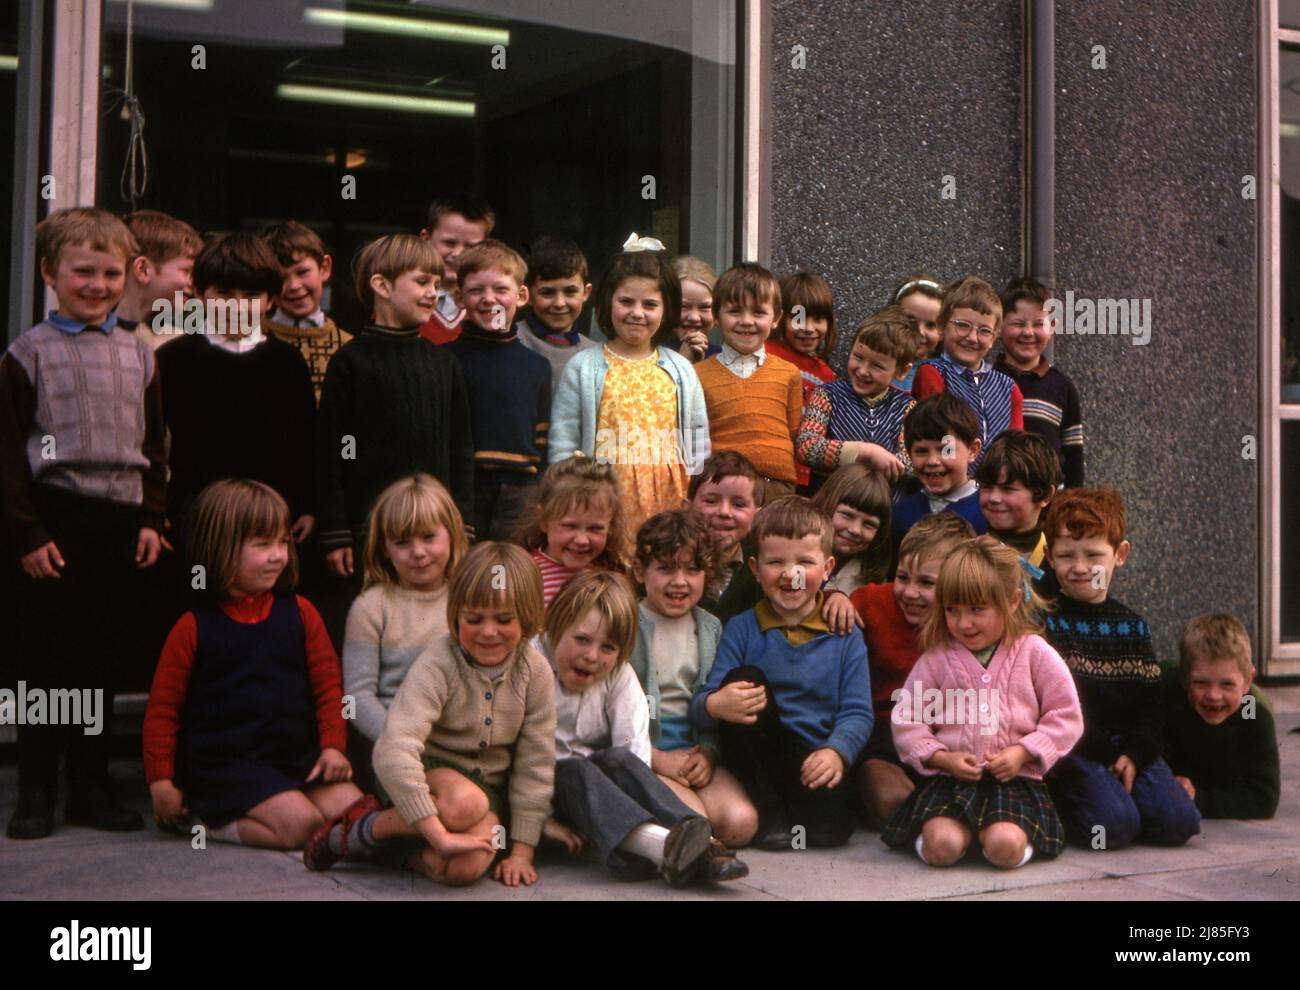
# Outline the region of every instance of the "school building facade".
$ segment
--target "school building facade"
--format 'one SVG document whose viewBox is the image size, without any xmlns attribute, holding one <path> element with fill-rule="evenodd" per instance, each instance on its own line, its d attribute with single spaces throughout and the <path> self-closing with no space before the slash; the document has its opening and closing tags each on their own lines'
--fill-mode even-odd
<svg viewBox="0 0 1300 990">
<path fill-rule="evenodd" d="M 1053 354 L 1083 395 L 1088 482 L 1115 485 L 1127 500 L 1133 552 L 1115 593 L 1150 619 L 1162 659 L 1173 659 L 1181 623 L 1202 611 L 1231 611 L 1251 628 L 1260 665 L 1269 676 L 1300 675 L 1300 292 L 1300 6 L 1300 0 L 906 0 L 564 0 L 387 0 L 13 0 L 0 6 L 0 133 L 14 153 L 0 164 L 0 215 L 12 233 L 0 250 L 0 300 L 12 340 L 44 305 L 30 231 L 49 209 L 78 204 L 165 209 L 209 232 L 294 217 L 318 229 L 337 258 L 332 308 L 356 314 L 345 277 L 354 250 L 377 233 L 419 229 L 432 194 L 468 189 L 496 206 L 498 236 L 523 249 L 543 231 L 576 238 L 596 268 L 634 230 L 723 266 L 752 257 L 779 271 L 809 267 L 832 283 L 842 330 L 884 303 L 890 285 L 906 273 L 979 274 L 998 285 L 1021 273 L 1042 277 L 1067 304 Z M 847 333 L 833 363 L 844 367 Z"/>
</svg>

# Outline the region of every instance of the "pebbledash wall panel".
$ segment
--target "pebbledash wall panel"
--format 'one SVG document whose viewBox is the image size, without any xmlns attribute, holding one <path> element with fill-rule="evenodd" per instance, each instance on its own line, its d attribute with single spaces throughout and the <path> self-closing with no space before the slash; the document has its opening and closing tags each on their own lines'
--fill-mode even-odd
<svg viewBox="0 0 1300 990">
<path fill-rule="evenodd" d="M 1201 611 L 1230 610 L 1257 631 L 1258 462 L 1241 458 L 1243 435 L 1258 435 L 1255 202 L 1241 197 L 1242 176 L 1256 172 L 1255 4 L 1241 0 L 1175 0 L 1157 5 L 1107 0 L 1056 3 L 1056 247 L 1058 294 L 1073 291 L 1078 311 L 1099 300 L 1134 300 L 1139 321 L 1150 304 L 1150 342 L 1139 346 L 1134 335 L 1059 334 L 1055 357 L 1083 394 L 1088 483 L 1113 485 L 1126 497 L 1133 553 L 1116 580 L 1115 595 L 1150 618 L 1161 660 L 1174 661 L 1182 622 Z M 778 273 L 805 266 L 824 275 L 835 290 L 842 335 L 832 363 L 842 372 L 852 326 L 879 305 L 896 278 L 922 267 L 942 278 L 978 273 L 999 287 L 1021 267 L 1022 5 L 1018 0 L 883 2 L 772 0 L 770 16 L 771 265 Z M 943 198 L 945 175 L 955 182 L 955 199 Z"/>
<path fill-rule="evenodd" d="M 1020 102 L 1021 48 L 1019 3 L 1014 0 L 825 0 L 774 0 L 770 4 L 770 88 L 771 195 L 770 200 L 771 264 L 778 273 L 805 267 L 824 275 L 834 290 L 842 337 L 832 364 L 843 370 L 854 325 L 883 304 L 894 283 L 910 272 L 925 268 L 944 281 L 959 274 L 979 274 L 999 285 L 1018 272 L 1021 249 L 1020 220 L 1022 125 Z M 806 65 L 795 68 L 800 45 Z"/>
<path fill-rule="evenodd" d="M 1083 397 L 1088 481 L 1114 485 L 1126 498 L 1133 553 L 1115 583 L 1116 596 L 1149 618 L 1162 659 L 1175 660 L 1182 623 L 1198 613 L 1227 610 L 1245 622 L 1258 645 L 1258 460 L 1243 459 L 1243 436 L 1259 436 L 1256 201 L 1242 198 L 1242 177 L 1257 173 L 1256 4 L 1241 0 L 1168 0 L 1159 4 L 1095 0 L 1057 3 L 1057 275 L 1060 289 L 1086 298 L 1150 300 L 1150 342 L 1138 347 L 1134 335 L 1058 335 L 1057 361 L 1074 379 Z"/>
</svg>

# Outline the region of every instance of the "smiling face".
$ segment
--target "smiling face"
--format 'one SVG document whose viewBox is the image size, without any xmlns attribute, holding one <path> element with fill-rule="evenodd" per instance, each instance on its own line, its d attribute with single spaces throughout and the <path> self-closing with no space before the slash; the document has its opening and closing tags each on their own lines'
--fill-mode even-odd
<svg viewBox="0 0 1300 990">
<path fill-rule="evenodd" d="M 288 563 L 289 557 L 289 534 L 285 532 L 275 537 L 256 537 L 245 540 L 241 547 L 239 559 L 231 586 L 227 592 L 233 599 L 259 595 L 271 591 L 275 586 Z"/>
<path fill-rule="evenodd" d="M 329 280 L 332 270 L 332 260 L 328 254 L 320 262 L 308 255 L 299 255 L 292 264 L 284 269 L 284 280 L 277 301 L 277 307 L 292 318 L 301 318 L 309 316 L 320 308 L 325 283 Z"/>
<path fill-rule="evenodd" d="M 533 312 L 548 330 L 557 333 L 567 333 L 572 329 L 592 291 L 592 286 L 576 275 L 553 279 L 537 279 L 530 288 L 530 302 Z"/>
<path fill-rule="evenodd" d="M 509 658 L 522 638 L 522 626 L 516 614 L 509 609 L 497 605 L 472 607 L 466 605 L 456 619 L 456 632 L 458 640 L 466 651 L 477 663 L 487 666 L 499 665 Z"/>
<path fill-rule="evenodd" d="M 920 292 L 913 292 L 902 299 L 899 305 L 917 320 L 922 339 L 922 345 L 917 361 L 937 355 L 940 351 L 943 335 L 937 321 L 941 308 L 941 302 Z"/>
<path fill-rule="evenodd" d="M 41 259 L 40 270 L 46 284 L 58 297 L 58 312 L 69 319 L 86 324 L 102 324 L 121 299 L 125 287 L 126 261 L 118 255 L 93 249 L 88 243 L 76 245 L 66 243 L 59 252 L 57 267 L 52 268 L 46 259 Z"/>
<path fill-rule="evenodd" d="M 817 356 L 829 330 L 830 322 L 825 316 L 805 315 L 801 329 L 796 327 L 793 315 L 791 315 L 785 334 L 786 343 L 797 353 L 810 357 Z"/>
<path fill-rule="evenodd" d="M 422 591 L 437 590 L 445 581 L 447 564 L 451 553 L 451 536 L 444 527 L 439 526 L 429 533 L 406 536 L 397 539 L 385 538 L 384 549 L 396 572 L 401 586 L 408 589 Z"/>
<path fill-rule="evenodd" d="M 898 373 L 898 363 L 893 357 L 868 347 L 865 343 L 858 341 L 854 345 L 849 357 L 847 365 L 849 384 L 856 395 L 874 400 L 885 392 Z"/>
<path fill-rule="evenodd" d="M 209 285 L 203 292 L 204 301 L 234 301 L 236 309 L 232 310 L 226 307 L 212 307 L 213 324 L 206 328 L 208 333 L 230 335 L 251 334 L 259 328 L 262 315 L 266 313 L 270 297 L 265 293 L 251 293 L 241 289 L 227 290 Z"/>
<path fill-rule="evenodd" d="M 610 674 L 619 658 L 619 647 L 610 634 L 610 624 L 598 608 L 593 608 L 566 630 L 554 648 L 555 666 L 558 679 L 565 689 L 572 692 L 581 692 L 597 684 Z"/>
<path fill-rule="evenodd" d="M 1021 533 L 1030 531 L 1038 526 L 1041 513 L 1049 500 L 1036 501 L 1028 487 L 1019 481 L 1006 481 L 1006 469 L 999 472 L 999 479 L 996 484 L 981 486 L 979 493 L 980 508 L 991 529 L 1005 533 Z"/>
<path fill-rule="evenodd" d="M 845 560 L 868 549 L 880 528 L 880 521 L 879 517 L 865 513 L 849 505 L 842 503 L 837 505 L 831 518 L 834 530 L 833 553 L 838 559 Z"/>
<path fill-rule="evenodd" d="M 572 507 L 564 513 L 544 522 L 542 527 L 545 543 L 542 549 L 548 556 L 574 571 L 585 570 L 605 550 L 613 511 L 597 502 L 590 502 Z"/>
<path fill-rule="evenodd" d="M 682 305 L 680 322 L 676 332 L 680 338 L 688 332 L 696 331 L 707 334 L 714 326 L 714 319 L 711 289 L 701 283 L 691 279 L 683 278 L 681 284 Z"/>
<path fill-rule="evenodd" d="M 758 508 L 755 497 L 753 480 L 740 475 L 733 475 L 700 484 L 692 501 L 692 506 L 704 516 L 722 557 L 728 558 L 743 539 L 748 535 Z"/>
<path fill-rule="evenodd" d="M 981 365 L 996 339 L 998 318 L 991 314 L 982 314 L 971 308 L 958 308 L 953 311 L 944 327 L 943 344 L 945 352 L 957 363 L 973 369 Z"/>
<path fill-rule="evenodd" d="M 756 557 L 750 559 L 750 567 L 772 609 L 788 624 L 794 624 L 808 617 L 815 608 L 817 593 L 834 568 L 834 558 L 826 556 L 821 549 L 821 538 L 814 533 L 798 538 L 768 536 L 762 540 Z"/>
<path fill-rule="evenodd" d="M 1112 546 L 1104 536 L 1074 538 L 1063 527 L 1047 550 L 1046 558 L 1052 567 L 1062 592 L 1072 599 L 1088 603 L 1098 604 L 1106 600 L 1115 569 L 1125 564 L 1130 548 L 1129 541 L 1123 540 L 1117 548 Z"/>
<path fill-rule="evenodd" d="M 627 356 L 647 355 L 653 351 L 653 339 L 662 322 L 664 306 L 663 295 L 658 282 L 650 277 L 634 276 L 625 279 L 617 285 L 613 294 L 610 307 L 612 330 L 617 340 L 619 350 Z"/>
<path fill-rule="evenodd" d="M 933 607 L 940 569 L 943 561 L 939 555 L 925 560 L 914 557 L 898 562 L 893 588 L 894 597 L 908 624 L 918 630 L 928 617 Z"/>
<path fill-rule="evenodd" d="M 1019 299 L 1005 318 L 1002 329 L 1002 339 L 1006 360 L 1014 368 L 1025 372 L 1037 368 L 1045 348 L 1052 337 L 1053 328 L 1044 308 L 1031 299 Z"/>
<path fill-rule="evenodd" d="M 513 328 L 517 309 L 529 301 L 529 292 L 526 286 L 521 286 L 510 273 L 495 269 L 485 269 L 472 272 L 461 281 L 455 292 L 457 301 L 466 311 L 466 318 L 486 332 L 506 334 Z"/>
<path fill-rule="evenodd" d="M 633 561 L 634 578 L 645 587 L 645 605 L 650 611 L 667 618 L 676 618 L 687 614 L 702 598 L 706 581 L 706 573 L 696 562 L 693 547 L 682 547 L 674 560 L 652 559 L 647 564 L 638 559 Z"/>
<path fill-rule="evenodd" d="M 907 449 L 914 471 L 927 493 L 935 495 L 946 495 L 968 481 L 969 465 L 980 449 L 980 441 L 976 437 L 969 446 L 953 435 L 942 440 L 917 440 Z"/>
<path fill-rule="evenodd" d="M 1004 621 L 1000 612 L 990 602 L 971 605 L 953 605 L 945 608 L 946 625 L 950 636 L 973 653 L 977 653 L 997 643 L 1003 637 Z M 1018 603 L 1019 591 L 1013 605 L 1013 609 Z"/>
<path fill-rule="evenodd" d="M 140 282 L 147 285 L 148 289 L 154 300 L 161 299 L 173 301 L 178 291 L 187 299 L 192 295 L 193 290 L 192 277 L 194 265 L 194 257 L 179 255 L 157 265 L 151 260 L 145 257 L 137 258 L 133 265 L 132 271 Z M 143 268 L 144 278 L 139 277 Z"/>
<path fill-rule="evenodd" d="M 435 228 L 427 234 L 444 262 L 446 284 L 450 287 L 455 286 L 457 277 L 456 260 L 465 249 L 486 239 L 487 235 L 487 224 L 483 221 L 470 221 L 458 213 L 444 213 L 439 217 Z"/>
<path fill-rule="evenodd" d="M 1236 661 L 1230 657 L 1215 659 L 1197 657 L 1191 663 L 1187 682 L 1189 702 L 1198 715 L 1208 724 L 1219 725 L 1236 713 L 1251 685 L 1252 677 L 1243 675 Z"/>
<path fill-rule="evenodd" d="M 764 345 L 776 323 L 777 313 L 770 299 L 759 300 L 752 297 L 724 302 L 717 316 L 724 340 L 733 350 L 746 355 L 755 353 Z"/>
<path fill-rule="evenodd" d="M 438 277 L 435 273 L 414 269 L 402 273 L 391 282 L 384 276 L 377 273 L 370 277 L 370 285 L 374 292 L 374 307 L 375 319 L 379 324 L 400 327 L 412 327 L 422 325 L 430 319 L 436 306 Z"/>
</svg>

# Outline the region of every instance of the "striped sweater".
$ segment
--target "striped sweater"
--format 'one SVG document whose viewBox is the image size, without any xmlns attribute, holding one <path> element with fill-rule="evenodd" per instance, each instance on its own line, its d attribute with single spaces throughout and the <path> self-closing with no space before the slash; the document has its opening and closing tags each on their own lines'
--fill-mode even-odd
<svg viewBox="0 0 1300 990">
<path fill-rule="evenodd" d="M 808 411 L 808 404 L 815 389 L 819 386 L 835 381 L 836 375 L 832 368 L 820 357 L 803 354 L 788 346 L 783 341 L 769 340 L 765 346 L 767 353 L 788 361 L 800 371 L 805 417 Z M 811 479 L 811 468 L 798 457 L 796 467 L 799 485 L 808 485 Z"/>
<path fill-rule="evenodd" d="M 816 388 L 807 404 L 797 439 L 797 454 L 801 462 L 819 470 L 830 472 L 842 465 L 856 462 L 865 444 L 876 444 L 893 453 L 905 467 L 911 466 L 903 440 L 903 421 L 916 402 L 910 394 L 892 386 L 874 402 L 857 395 L 847 381 L 840 380 Z"/>
<path fill-rule="evenodd" d="M 985 362 L 977 371 L 954 362 L 946 353 L 936 358 L 928 360 L 920 366 L 914 379 L 912 391 L 918 402 L 946 390 L 966 402 L 976 414 L 980 424 L 981 451 L 971 461 L 970 470 L 973 475 L 991 442 L 1008 429 L 1023 429 L 1023 396 L 1014 381 Z"/>
<path fill-rule="evenodd" d="M 1065 486 L 1069 488 L 1084 486 L 1083 430 L 1079 394 L 1073 382 L 1044 358 L 1034 370 L 1023 372 L 1015 370 L 1001 358 L 994 367 L 1011 378 L 1022 392 L 1024 428 L 1040 436 L 1050 444 L 1060 457 Z"/>
<path fill-rule="evenodd" d="M 742 380 L 721 364 L 717 355 L 694 366 L 704 392 L 712 450 L 735 450 L 747 457 L 763 477 L 794 484 L 797 480 L 793 443 L 802 419 L 802 382 L 798 368 L 770 353 L 755 374 Z"/>
</svg>

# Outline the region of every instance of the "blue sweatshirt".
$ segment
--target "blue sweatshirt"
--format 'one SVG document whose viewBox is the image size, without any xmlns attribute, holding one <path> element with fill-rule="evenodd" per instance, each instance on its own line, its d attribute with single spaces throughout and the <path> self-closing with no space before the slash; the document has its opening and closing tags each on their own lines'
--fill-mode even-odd
<svg viewBox="0 0 1300 990">
<path fill-rule="evenodd" d="M 851 766 L 869 739 L 874 720 L 864 638 L 857 631 L 843 637 L 825 633 L 798 647 L 791 645 L 780 627 L 761 632 L 753 608 L 736 616 L 726 625 L 706 686 L 692 697 L 690 719 L 700 729 L 716 729 L 718 722 L 706 712 L 706 697 L 720 688 L 723 680 L 735 667 L 751 665 L 762 669 L 783 725 L 813 748 L 831 747 Z"/>
</svg>

